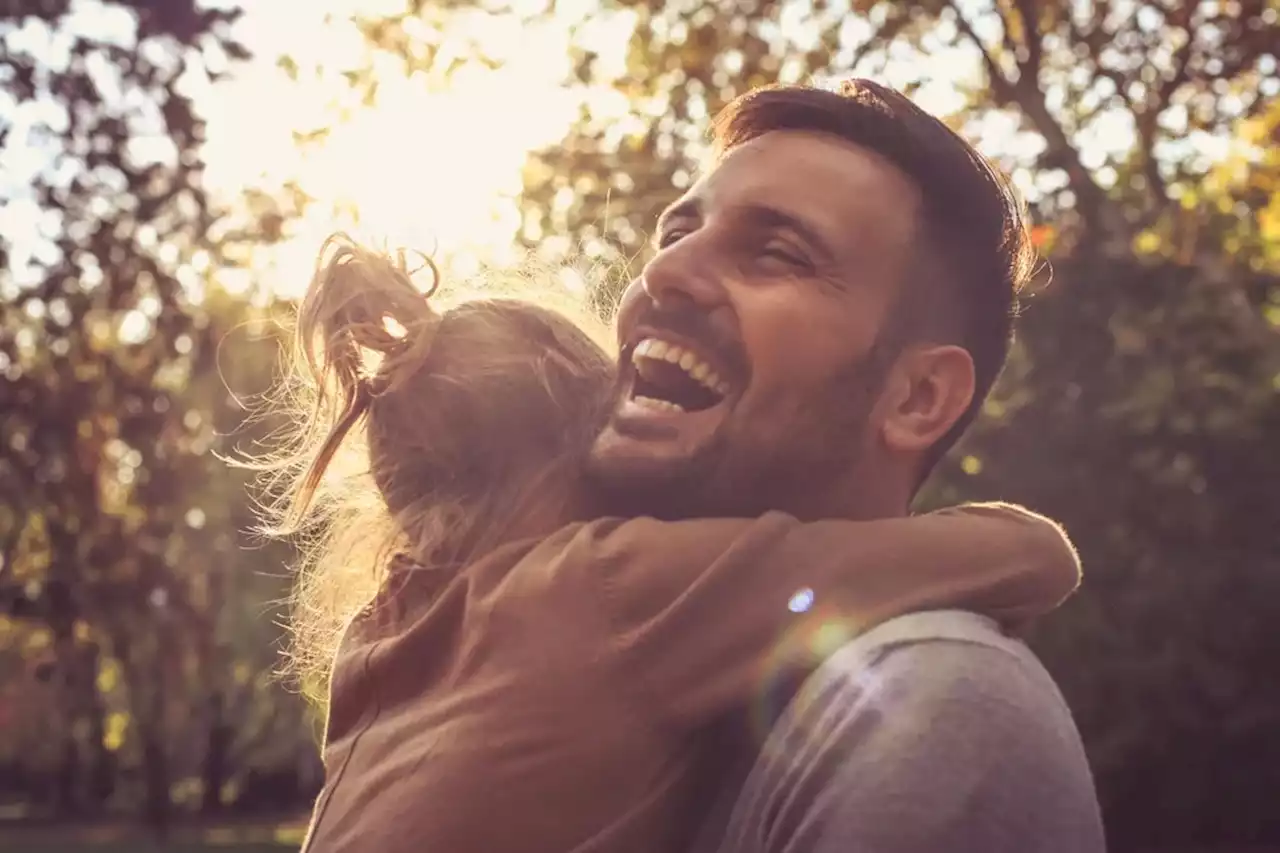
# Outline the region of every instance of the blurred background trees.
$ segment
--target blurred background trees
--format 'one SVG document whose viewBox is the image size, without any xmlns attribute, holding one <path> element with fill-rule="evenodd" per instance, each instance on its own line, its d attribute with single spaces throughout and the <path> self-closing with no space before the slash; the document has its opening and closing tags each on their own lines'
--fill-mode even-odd
<svg viewBox="0 0 1280 853">
<path fill-rule="evenodd" d="M 327 68 L 339 85 L 327 114 L 334 126 L 362 109 L 377 110 L 397 83 L 445 90 L 475 69 L 504 68 L 511 42 L 554 28 L 562 46 L 567 133 L 540 136 L 503 221 L 513 239 L 615 287 L 643 264 L 655 215 L 696 177 L 709 117 L 734 96 L 760 84 L 871 76 L 912 93 L 1009 171 L 1030 203 L 1036 239 L 1050 263 L 1029 295 L 1015 356 L 976 429 L 928 486 L 927 503 L 993 496 L 1023 501 L 1066 522 L 1086 561 L 1085 589 L 1032 638 L 1079 717 L 1117 849 L 1280 842 L 1280 681 L 1271 675 L 1280 650 L 1280 535 L 1275 500 L 1280 464 L 1280 8 L 1266 0 L 1047 3 L 1034 0 L 671 2 L 428 4 L 409 1 L 358 5 L 332 20 L 355 45 Z M 158 817 L 172 803 L 213 810 L 256 784 L 305 809 L 312 731 L 297 700 L 269 683 L 283 553 L 246 547 L 244 481 L 208 454 L 243 416 L 234 396 L 266 386 L 275 343 L 253 331 L 273 310 L 272 295 L 220 286 L 278 240 L 300 240 L 313 188 L 278 179 L 268 190 L 213 200 L 202 184 L 204 126 L 190 80 L 235 72 L 245 58 L 227 29 L 234 13 L 184 3 L 108 3 L 138 21 L 137 38 L 118 44 L 80 34 L 37 56 L 11 49 L 0 85 L 13 104 L 45 98 L 66 110 L 40 119 L 38 132 L 59 159 L 21 190 L 43 234 L 42 250 L 17 264 L 13 237 L 1 233 L 0 418 L 4 422 L 0 514 L 0 771 L 10 797 L 48 809 L 132 809 Z M 485 107 L 452 128 L 420 115 L 370 143 L 412 157 L 435 136 L 456 136 L 447 156 L 466 157 L 468 123 L 511 130 L 538 117 L 513 97 L 509 107 Z M 1 6 L 10 24 L 38 19 L 68 33 L 67 4 L 44 3 L 37 14 Z M 455 202 L 467 185 L 395 208 L 401 218 Z M 331 129 L 323 122 L 297 130 L 300 150 L 326 142 Z M 278 65 L 294 81 L 311 71 L 293 56 Z M 430 157 L 405 164 L 407 181 Z"/>
<path fill-rule="evenodd" d="M 49 157 L 14 183 L 23 166 L 14 155 L 4 188 L 10 228 L 23 216 L 37 224 L 34 240 L 4 234 L 0 329 L 0 442 L 0 797 L 58 815 L 101 815 L 123 807 L 164 826 L 174 803 L 213 812 L 234 798 L 256 764 L 277 775 L 282 764 L 311 762 L 312 744 L 300 705 L 282 693 L 269 677 L 278 630 L 269 617 L 284 592 L 280 551 L 247 550 L 242 533 L 252 521 L 243 478 L 210 454 L 244 416 L 229 384 L 246 393 L 270 382 L 275 352 L 268 339 L 218 349 L 230 333 L 265 312 L 218 289 L 213 271 L 233 264 L 237 243 L 270 239 L 270 233 L 249 233 L 211 200 L 202 183 L 204 125 L 190 90 L 245 54 L 225 32 L 236 13 L 167 2 L 5 7 L 4 132 L 36 138 Z M 293 789 L 295 802 L 312 783 Z"/>
</svg>

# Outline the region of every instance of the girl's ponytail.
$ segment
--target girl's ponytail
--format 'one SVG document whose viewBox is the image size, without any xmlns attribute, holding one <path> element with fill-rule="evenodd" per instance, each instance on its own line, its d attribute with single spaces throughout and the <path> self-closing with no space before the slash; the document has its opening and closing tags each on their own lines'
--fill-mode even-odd
<svg viewBox="0 0 1280 853">
<path fill-rule="evenodd" d="M 351 428 L 366 414 L 372 400 L 424 364 L 441 317 L 428 303 L 439 282 L 439 271 L 428 256 L 422 259 L 432 278 L 426 293 L 415 286 L 403 252 L 394 258 L 362 248 L 341 234 L 326 240 L 310 285 L 300 305 L 294 344 L 294 363 L 304 375 L 300 378 L 313 388 L 314 404 L 298 446 L 315 449 L 291 496 L 281 533 L 296 530 L 307 515 L 322 478 Z"/>
</svg>

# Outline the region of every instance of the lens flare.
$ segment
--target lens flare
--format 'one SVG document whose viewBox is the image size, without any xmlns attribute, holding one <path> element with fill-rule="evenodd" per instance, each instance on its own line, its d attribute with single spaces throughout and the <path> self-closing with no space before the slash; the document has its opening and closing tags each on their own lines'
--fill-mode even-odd
<svg viewBox="0 0 1280 853">
<path fill-rule="evenodd" d="M 789 601 L 788 608 L 791 612 L 798 613 L 806 612 L 810 609 L 814 602 L 814 593 L 812 589 L 808 588 L 803 588 L 795 593 Z"/>
<path fill-rule="evenodd" d="M 796 592 L 786 606 L 793 612 L 802 614 L 779 639 L 773 651 L 763 664 L 756 693 L 751 705 L 751 734 L 755 745 L 762 750 L 768 749 L 768 734 L 788 707 L 792 705 L 795 720 L 802 725 L 807 718 L 806 707 L 819 697 L 820 685 L 807 680 L 812 673 L 864 629 L 852 615 L 832 608 L 816 607 L 813 590 L 805 588 Z"/>
</svg>

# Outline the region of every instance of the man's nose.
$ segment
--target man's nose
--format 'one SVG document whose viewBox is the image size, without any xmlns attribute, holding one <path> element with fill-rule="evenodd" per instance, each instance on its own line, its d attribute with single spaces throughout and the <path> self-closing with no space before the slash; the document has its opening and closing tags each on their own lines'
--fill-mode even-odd
<svg viewBox="0 0 1280 853">
<path fill-rule="evenodd" d="M 705 311 L 716 307 L 725 300 L 726 293 L 713 250 L 705 234 L 694 233 L 662 250 L 646 265 L 641 274 L 642 287 L 656 306 L 672 308 L 696 307 Z"/>
</svg>

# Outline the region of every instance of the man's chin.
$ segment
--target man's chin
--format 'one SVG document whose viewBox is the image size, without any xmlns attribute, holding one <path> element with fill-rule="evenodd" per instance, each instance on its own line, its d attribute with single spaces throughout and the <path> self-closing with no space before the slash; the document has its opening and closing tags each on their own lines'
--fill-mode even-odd
<svg viewBox="0 0 1280 853">
<path fill-rule="evenodd" d="M 588 460 L 588 470 L 593 480 L 609 497 L 609 502 L 627 508 L 627 514 L 665 515 L 684 513 L 676 505 L 697 504 L 699 492 L 709 487 L 711 450 L 717 444 L 718 430 L 682 429 L 679 423 L 640 423 L 614 419 L 607 424 L 594 442 Z"/>
<path fill-rule="evenodd" d="M 623 489 L 643 484 L 682 479 L 699 455 L 699 448 L 684 441 L 677 435 L 636 430 L 610 422 L 602 431 L 593 445 L 589 459 L 591 472 L 604 484 Z"/>
<path fill-rule="evenodd" d="M 670 405 L 662 405 L 649 401 L 624 400 L 617 405 L 594 445 L 592 458 L 606 468 L 674 473 L 686 471 L 689 465 L 715 443 L 731 411 L 731 403 L 723 401 L 705 410 L 685 411 Z"/>
</svg>

